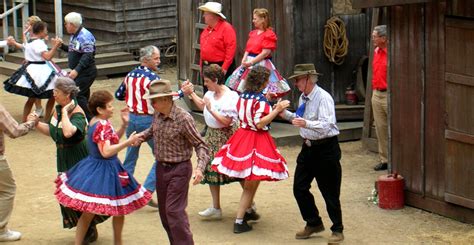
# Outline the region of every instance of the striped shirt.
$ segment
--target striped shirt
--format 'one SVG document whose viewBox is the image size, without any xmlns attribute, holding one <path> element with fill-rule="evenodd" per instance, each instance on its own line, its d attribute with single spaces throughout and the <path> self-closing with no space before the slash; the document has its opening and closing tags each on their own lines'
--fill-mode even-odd
<svg viewBox="0 0 474 245">
<path fill-rule="evenodd" d="M 4 134 L 6 134 L 12 138 L 16 138 L 24 135 L 34 128 L 35 123 L 34 121 L 30 121 L 20 124 L 19 125 L 0 103 L 0 157 L 3 157 L 5 150 L 5 145 Z"/>
<path fill-rule="evenodd" d="M 210 159 L 210 152 L 208 147 L 195 127 L 194 120 L 190 114 L 183 109 L 173 104 L 169 115 L 166 118 L 163 114 L 156 112 L 154 115 L 152 126 L 143 132 L 146 140 L 150 139 L 152 136 L 154 143 L 154 151 L 155 159 L 159 162 L 171 164 L 176 163 L 180 163 L 191 159 L 193 146 L 195 149 L 198 160 L 197 168 L 203 171 Z"/>
<path fill-rule="evenodd" d="M 302 138 L 312 140 L 317 140 L 335 136 L 340 133 L 336 124 L 335 107 L 333 99 L 330 94 L 318 86 L 316 84 L 311 93 L 307 96 L 308 100 L 306 103 L 305 110 L 303 117 L 306 121 L 306 128 L 300 128 L 300 134 Z M 284 118 L 290 121 L 296 117 L 295 113 L 285 111 Z M 299 106 L 304 102 L 303 98 L 304 94 L 302 94 L 299 99 Z"/>
<path fill-rule="evenodd" d="M 241 95 L 237 103 L 237 109 L 241 128 L 255 130 L 253 131 L 258 131 L 256 124 L 265 116 L 269 114 L 272 110 L 272 108 L 263 94 L 261 93 L 244 92 Z M 268 125 L 259 130 L 267 131 L 269 129 Z"/>
<path fill-rule="evenodd" d="M 160 79 L 158 75 L 145 66 L 139 66 L 129 73 L 128 73 L 124 80 L 125 85 L 126 89 L 125 96 L 125 100 L 130 112 L 138 114 L 145 114 L 152 115 L 154 114 L 154 110 L 151 104 L 151 100 L 143 99 L 143 96 L 149 92 L 150 83 L 154 80 Z"/>
</svg>

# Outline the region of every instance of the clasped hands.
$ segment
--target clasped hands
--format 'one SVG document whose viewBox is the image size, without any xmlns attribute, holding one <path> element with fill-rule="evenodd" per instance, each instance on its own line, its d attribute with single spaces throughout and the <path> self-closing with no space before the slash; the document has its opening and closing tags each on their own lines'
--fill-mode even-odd
<svg viewBox="0 0 474 245">
<path fill-rule="evenodd" d="M 194 85 L 188 80 L 184 81 L 181 85 L 181 90 L 183 91 L 184 95 L 188 96 L 192 94 L 194 91 Z"/>
</svg>

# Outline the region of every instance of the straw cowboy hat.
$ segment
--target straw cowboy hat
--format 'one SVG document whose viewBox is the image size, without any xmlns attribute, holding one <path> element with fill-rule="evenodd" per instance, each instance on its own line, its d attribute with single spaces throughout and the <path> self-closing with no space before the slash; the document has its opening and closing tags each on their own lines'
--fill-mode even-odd
<svg viewBox="0 0 474 245">
<path fill-rule="evenodd" d="M 149 92 L 142 97 L 145 99 L 150 99 L 160 97 L 169 96 L 173 96 L 174 94 L 171 88 L 171 85 L 169 80 L 153 80 L 150 85 Z"/>
<path fill-rule="evenodd" d="M 222 5 L 220 3 L 214 2 L 206 2 L 205 4 L 198 7 L 198 9 L 202 11 L 214 13 L 214 14 L 218 15 L 224 19 L 226 19 L 226 17 L 221 13 L 222 9 Z"/>
<path fill-rule="evenodd" d="M 314 65 L 315 64 L 309 63 L 305 64 L 297 64 L 294 66 L 294 70 L 293 75 L 292 75 L 287 79 L 294 79 L 300 76 L 307 75 L 322 75 L 322 74 L 317 72 Z"/>
</svg>

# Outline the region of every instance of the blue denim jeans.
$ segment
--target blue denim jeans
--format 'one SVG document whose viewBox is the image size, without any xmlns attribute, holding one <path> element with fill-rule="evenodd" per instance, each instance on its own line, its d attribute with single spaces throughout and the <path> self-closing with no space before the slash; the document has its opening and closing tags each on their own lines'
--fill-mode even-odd
<svg viewBox="0 0 474 245">
<path fill-rule="evenodd" d="M 133 132 L 139 133 L 147 129 L 151 126 L 153 120 L 153 116 L 142 115 L 138 115 L 130 113 L 129 116 L 129 123 L 126 132 L 127 139 Z M 128 147 L 127 150 L 125 159 L 123 164 L 128 173 L 133 176 L 135 171 L 136 163 L 139 156 L 140 145 L 135 147 Z M 154 192 L 156 188 L 156 163 L 154 160 L 152 167 L 143 185 L 145 188 L 151 192 Z M 154 147 L 153 139 L 147 141 L 153 153 Z"/>
</svg>

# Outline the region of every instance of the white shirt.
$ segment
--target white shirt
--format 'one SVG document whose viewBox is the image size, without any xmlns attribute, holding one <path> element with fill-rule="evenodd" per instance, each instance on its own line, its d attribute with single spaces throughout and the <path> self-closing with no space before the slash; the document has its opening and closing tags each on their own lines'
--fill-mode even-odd
<svg viewBox="0 0 474 245">
<path fill-rule="evenodd" d="M 211 106 L 211 110 L 216 111 L 220 115 L 228 117 L 231 117 L 234 124 L 236 122 L 238 117 L 237 108 L 237 102 L 239 98 L 238 94 L 234 91 L 228 90 L 217 100 L 214 98 L 215 92 L 213 91 L 207 91 L 203 98 L 208 98 L 210 102 Z M 207 109 L 205 106 L 203 112 L 206 125 L 212 128 L 221 128 L 228 127 L 228 125 L 224 125 L 217 121 Z"/>
<path fill-rule="evenodd" d="M 317 140 L 335 136 L 340 133 L 336 124 L 335 107 L 333 99 L 330 94 L 318 86 L 316 84 L 311 93 L 307 96 L 309 100 L 306 103 L 305 111 L 303 117 L 306 121 L 306 128 L 300 128 L 300 136 L 306 139 Z M 285 110 L 284 117 L 285 119 L 291 121 L 297 116 L 295 114 Z M 299 99 L 299 107 L 304 102 L 303 98 L 304 94 L 302 94 Z"/>
<path fill-rule="evenodd" d="M 24 44 L 25 52 L 25 59 L 28 61 L 44 61 L 42 54 L 43 52 L 48 51 L 48 47 L 43 39 L 36 39 L 32 41 Z"/>
</svg>

